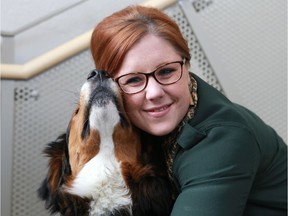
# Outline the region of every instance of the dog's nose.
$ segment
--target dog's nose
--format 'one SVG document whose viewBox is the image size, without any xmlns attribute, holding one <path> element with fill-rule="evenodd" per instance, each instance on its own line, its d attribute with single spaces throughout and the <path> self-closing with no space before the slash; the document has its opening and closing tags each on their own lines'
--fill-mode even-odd
<svg viewBox="0 0 288 216">
<path fill-rule="evenodd" d="M 88 74 L 87 79 L 88 80 L 96 76 L 97 75 L 97 71 L 95 70 L 92 71 Z"/>
<path fill-rule="evenodd" d="M 102 80 L 104 78 L 109 78 L 109 76 L 107 72 L 102 70 L 96 70 L 96 69 L 92 71 L 88 74 L 87 79 L 87 80 L 94 79 L 98 79 Z"/>
</svg>

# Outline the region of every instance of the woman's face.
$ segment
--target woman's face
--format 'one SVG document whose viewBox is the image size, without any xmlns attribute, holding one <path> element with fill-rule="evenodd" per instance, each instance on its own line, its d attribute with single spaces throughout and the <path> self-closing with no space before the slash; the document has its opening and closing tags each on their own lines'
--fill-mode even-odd
<svg viewBox="0 0 288 216">
<path fill-rule="evenodd" d="M 125 109 L 129 118 L 135 126 L 151 134 L 158 136 L 166 135 L 175 129 L 175 128 L 184 117 L 188 109 L 190 100 L 190 96 L 188 84 L 190 81 L 188 74 L 188 68 L 183 64 L 183 73 L 181 79 L 176 83 L 168 85 L 161 85 L 151 76 L 149 76 L 146 88 L 140 92 L 133 94 L 124 94 L 125 104 Z M 126 55 L 120 68 L 116 73 L 115 78 L 125 74 L 136 72 L 141 72 L 148 73 L 155 70 L 159 66 L 170 62 L 183 60 L 173 47 L 165 40 L 159 37 L 150 34 L 145 36 L 136 44 L 129 51 Z"/>
</svg>

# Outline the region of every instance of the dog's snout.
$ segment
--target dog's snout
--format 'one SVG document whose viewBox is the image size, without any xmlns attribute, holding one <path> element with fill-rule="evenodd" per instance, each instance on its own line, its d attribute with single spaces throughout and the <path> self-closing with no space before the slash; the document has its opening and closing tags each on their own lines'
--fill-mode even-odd
<svg viewBox="0 0 288 216">
<path fill-rule="evenodd" d="M 111 100 L 113 103 L 117 94 L 117 88 L 111 77 L 109 75 L 105 70 L 100 70 L 94 69 L 88 74 L 87 79 L 87 80 L 83 85 L 81 89 L 81 93 L 84 99 L 87 103 L 87 106 L 89 110 L 91 106 L 99 106 L 97 107 L 106 106 Z"/>
<path fill-rule="evenodd" d="M 107 72 L 102 70 L 96 70 L 96 69 L 92 71 L 88 74 L 87 79 L 88 80 L 93 80 L 91 79 L 95 80 L 94 79 L 102 81 L 105 77 L 106 79 L 110 77 L 109 76 Z"/>
</svg>

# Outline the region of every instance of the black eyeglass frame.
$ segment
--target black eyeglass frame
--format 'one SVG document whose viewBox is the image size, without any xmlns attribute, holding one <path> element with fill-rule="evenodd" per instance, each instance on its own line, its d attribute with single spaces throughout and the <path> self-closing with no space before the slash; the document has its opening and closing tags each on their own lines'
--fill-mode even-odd
<svg viewBox="0 0 288 216">
<path fill-rule="evenodd" d="M 152 76 L 159 84 L 164 85 L 169 85 L 173 84 L 177 82 L 182 78 L 183 72 L 183 66 L 185 63 L 185 59 L 181 61 L 175 61 L 163 64 L 164 65 L 161 65 L 151 72 L 146 73 L 142 72 L 131 73 L 122 75 L 114 79 L 114 80 L 118 85 L 122 91 L 126 94 L 135 94 L 140 92 L 144 90 L 147 86 L 149 77 Z M 163 83 L 160 82 L 155 75 L 155 73 L 158 69 L 166 66 L 167 65 L 172 64 L 175 63 L 179 63 L 181 67 L 181 73 L 178 79 L 177 80 L 167 84 Z M 146 80 L 145 84 L 141 90 L 134 92 L 130 93 L 125 91 L 121 86 L 119 83 L 119 79 L 123 77 L 132 74 L 136 74 L 134 75 L 141 74 L 145 75 L 146 79 Z"/>
</svg>

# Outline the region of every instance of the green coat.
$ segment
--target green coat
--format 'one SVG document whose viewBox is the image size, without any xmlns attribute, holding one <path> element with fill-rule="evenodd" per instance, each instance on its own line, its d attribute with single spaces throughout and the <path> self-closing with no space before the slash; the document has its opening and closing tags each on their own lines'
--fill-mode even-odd
<svg viewBox="0 0 288 216">
<path fill-rule="evenodd" d="M 267 126 L 260 118 L 250 111 L 239 105 L 233 103 L 215 89 L 196 76 L 194 76 L 198 83 L 198 96 L 199 100 L 194 118 L 184 127 L 178 138 L 179 150 L 174 159 L 173 172 L 178 181 L 181 192 L 176 201 L 171 215 L 176 216 L 278 216 L 286 216 L 287 206 L 287 146 L 271 127 Z"/>
</svg>

